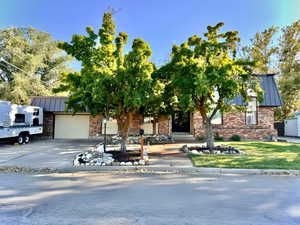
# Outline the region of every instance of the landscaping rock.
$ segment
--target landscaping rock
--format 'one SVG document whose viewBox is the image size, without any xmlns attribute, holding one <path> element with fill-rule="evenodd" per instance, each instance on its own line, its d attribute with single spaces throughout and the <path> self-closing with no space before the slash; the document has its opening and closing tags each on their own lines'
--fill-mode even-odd
<svg viewBox="0 0 300 225">
<path fill-rule="evenodd" d="M 172 136 L 162 135 L 145 135 L 144 139 L 144 143 L 152 145 L 153 144 L 165 144 L 174 143 L 174 140 Z M 114 145 L 118 145 L 121 143 L 122 139 L 120 136 L 116 135 L 114 136 L 112 136 L 108 142 L 110 144 Z M 140 136 L 129 136 L 128 139 L 128 143 L 131 144 L 140 144 Z"/>
<path fill-rule="evenodd" d="M 219 146 L 215 146 L 213 150 L 211 151 L 204 145 L 200 144 L 202 145 L 187 146 L 187 145 L 182 146 L 181 150 L 186 153 L 197 154 L 236 154 L 240 155 L 241 154 L 245 154 L 245 152 L 235 148 L 231 146 L 225 146 L 223 145 Z"/>
<path fill-rule="evenodd" d="M 139 165 L 145 165 L 145 161 L 143 160 L 139 160 Z"/>
</svg>

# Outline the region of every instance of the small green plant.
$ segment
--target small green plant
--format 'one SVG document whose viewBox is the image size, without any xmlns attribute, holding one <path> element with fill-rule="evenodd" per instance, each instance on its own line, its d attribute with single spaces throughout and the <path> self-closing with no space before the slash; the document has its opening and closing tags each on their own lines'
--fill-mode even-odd
<svg viewBox="0 0 300 225">
<path fill-rule="evenodd" d="M 198 136 L 197 135 L 196 140 L 200 142 L 205 142 L 206 138 L 203 136 Z"/>
<path fill-rule="evenodd" d="M 215 141 L 224 141 L 224 138 L 219 135 L 219 133 L 216 133 L 214 137 Z"/>
<path fill-rule="evenodd" d="M 231 141 L 240 141 L 241 139 L 242 138 L 238 135 L 232 135 L 230 138 Z"/>
</svg>

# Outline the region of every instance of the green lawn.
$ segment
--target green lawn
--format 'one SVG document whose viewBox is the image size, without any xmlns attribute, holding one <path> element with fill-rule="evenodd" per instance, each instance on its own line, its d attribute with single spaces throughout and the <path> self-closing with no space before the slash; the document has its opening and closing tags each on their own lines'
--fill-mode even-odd
<svg viewBox="0 0 300 225">
<path fill-rule="evenodd" d="M 194 165 L 198 167 L 206 167 L 229 168 L 240 168 L 263 169 L 295 169 L 300 170 L 300 144 L 291 143 L 275 142 L 219 142 L 215 144 L 223 144 L 232 146 L 242 150 L 247 153 L 244 155 L 197 155 L 189 154 L 192 160 Z"/>
</svg>

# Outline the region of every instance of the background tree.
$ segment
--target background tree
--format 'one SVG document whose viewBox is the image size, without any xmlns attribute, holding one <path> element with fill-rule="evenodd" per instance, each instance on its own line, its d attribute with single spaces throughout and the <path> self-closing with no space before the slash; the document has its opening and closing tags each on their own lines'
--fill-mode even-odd
<svg viewBox="0 0 300 225">
<path fill-rule="evenodd" d="M 271 27 L 266 29 L 262 32 L 257 32 L 254 37 L 251 41 L 250 45 L 242 48 L 242 53 L 244 57 L 255 62 L 255 67 L 253 71 L 253 72 L 257 74 L 261 74 L 274 73 L 276 70 L 276 58 L 278 50 L 274 42 L 274 38 L 277 33 L 278 29 L 277 27 L 273 26 Z"/>
<path fill-rule="evenodd" d="M 69 108 L 76 112 L 88 109 L 93 115 L 100 114 L 104 115 L 106 118 L 113 117 L 117 119 L 119 133 L 122 138 L 121 150 L 125 152 L 129 129 L 134 113 L 144 114 L 147 107 L 150 103 L 150 101 L 156 93 L 155 83 L 151 76 L 155 68 L 154 64 L 149 61 L 152 53 L 149 45 L 141 39 L 134 39 L 131 50 L 126 54 L 123 53 L 128 37 L 126 33 L 122 32 L 116 35 L 114 22 L 111 13 L 105 13 L 103 17 L 103 25 L 96 34 L 91 27 L 87 27 L 87 36 L 79 35 L 74 35 L 72 39 L 71 43 L 61 42 L 59 46 L 82 63 L 82 68 L 80 73 L 70 73 L 64 75 L 63 84 L 55 91 L 69 91 L 70 95 L 67 104 Z"/>
<path fill-rule="evenodd" d="M 172 49 L 171 61 L 160 69 L 160 74 L 170 80 L 168 86 L 174 90 L 174 98 L 179 100 L 177 106 L 183 110 L 200 111 L 206 131 L 207 141 L 207 145 L 211 150 L 214 146 L 214 141 L 212 124 L 211 122 L 217 112 L 225 112 L 231 108 L 228 102 L 240 94 L 246 102 L 249 100 L 248 91 L 252 90 L 258 94 L 259 101 L 261 100 L 262 92 L 257 79 L 250 75 L 252 71 L 253 63 L 245 60 L 235 58 L 237 44 L 240 40 L 236 31 L 231 31 L 224 33 L 218 32 L 224 23 L 220 23 L 215 26 L 207 26 L 208 31 L 203 35 L 207 38 L 203 39 L 195 35 L 189 38 L 187 42 L 182 43 L 180 46 L 174 45 Z"/>
<path fill-rule="evenodd" d="M 279 55 L 279 63 L 280 75 L 278 83 L 279 83 L 279 88 L 283 102 L 283 106 L 277 109 L 276 114 L 276 119 L 283 120 L 291 116 L 294 111 L 300 110 L 300 19 L 291 25 L 283 28 L 282 30 L 282 34 L 279 41 L 280 48 Z"/>
<path fill-rule="evenodd" d="M 8 100 L 18 104 L 30 104 L 30 96 L 53 95 L 51 91 L 53 87 L 57 86 L 61 73 L 70 70 L 67 64 L 71 59 L 70 57 L 63 54 L 63 51 L 57 48 L 57 41 L 54 41 L 48 33 L 36 30 L 36 29 L 30 27 L 28 28 L 9 28 L 0 30 L 0 59 L 4 59 L 0 63 L 0 99 Z M 12 65 L 16 66 L 22 70 L 19 70 Z"/>
</svg>

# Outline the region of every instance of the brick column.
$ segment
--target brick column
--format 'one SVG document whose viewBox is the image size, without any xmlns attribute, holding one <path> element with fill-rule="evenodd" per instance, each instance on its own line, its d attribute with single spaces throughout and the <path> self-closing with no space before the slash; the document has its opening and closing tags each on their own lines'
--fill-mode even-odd
<svg viewBox="0 0 300 225">
<path fill-rule="evenodd" d="M 44 136 L 51 138 L 55 138 L 53 137 L 54 131 L 54 114 L 49 112 L 44 112 L 43 117 L 43 136 Z"/>
<path fill-rule="evenodd" d="M 89 136 L 91 137 L 95 137 L 101 135 L 102 120 L 102 116 L 100 115 L 98 115 L 94 116 L 90 115 L 89 120 Z"/>
<path fill-rule="evenodd" d="M 165 135 L 170 135 L 171 132 L 170 127 L 171 129 L 170 124 L 170 119 L 168 115 L 160 115 L 158 121 L 158 134 Z"/>
</svg>

